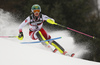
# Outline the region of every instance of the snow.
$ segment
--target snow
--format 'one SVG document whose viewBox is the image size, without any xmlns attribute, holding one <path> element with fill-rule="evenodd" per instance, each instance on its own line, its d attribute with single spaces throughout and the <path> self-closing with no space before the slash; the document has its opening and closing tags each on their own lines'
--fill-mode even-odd
<svg viewBox="0 0 100 65">
<path fill-rule="evenodd" d="M 65 56 L 61 54 L 58 52 L 54 53 L 49 49 L 48 49 L 41 44 L 42 43 L 34 44 L 21 44 L 21 42 L 26 42 L 24 41 L 30 42 L 35 41 L 31 39 L 28 35 L 28 26 L 25 26 L 24 30 L 23 28 L 24 34 L 25 35 L 23 40 L 21 41 L 16 38 L 9 38 L 11 39 L 4 38 L 0 38 L 0 65 L 100 65 L 100 63 L 86 60 L 81 59 L 82 55 L 84 55 L 86 53 L 90 53 L 89 49 L 88 51 L 86 44 L 85 46 L 83 45 L 76 45 L 74 40 L 69 31 L 65 30 L 61 31 L 60 30 L 58 31 L 54 31 L 52 32 L 46 31 L 53 37 L 51 38 L 60 37 L 61 35 L 62 39 L 56 40 L 61 46 L 65 48 L 65 49 L 69 54 L 71 53 L 75 53 L 75 56 L 73 58 L 68 56 Z M 20 23 L 15 23 L 19 20 L 17 20 L 8 12 L 6 12 L 1 9 L 0 10 L 0 34 L 1 36 L 12 35 L 17 35 L 18 33 L 18 27 Z"/>
<path fill-rule="evenodd" d="M 0 65 L 75 65 L 73 64 L 78 65 L 100 65 L 100 63 L 88 61 L 80 59 L 75 58 L 71 58 L 71 57 L 58 54 L 43 50 L 44 49 L 40 49 L 36 47 L 32 47 L 25 45 L 23 45 L 19 43 L 5 39 L 0 39 L 0 41 L 3 43 L 0 43 Z"/>
</svg>

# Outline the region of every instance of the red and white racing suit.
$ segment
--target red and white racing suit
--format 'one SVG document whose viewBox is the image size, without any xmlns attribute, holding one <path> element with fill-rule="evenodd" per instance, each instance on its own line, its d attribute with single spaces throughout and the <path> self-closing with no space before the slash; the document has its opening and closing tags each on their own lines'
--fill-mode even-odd
<svg viewBox="0 0 100 65">
<path fill-rule="evenodd" d="M 32 13 L 30 16 L 27 17 L 20 25 L 19 27 L 19 33 L 22 32 L 22 29 L 26 24 L 29 24 L 29 35 L 34 40 L 38 39 L 37 34 L 39 30 L 41 33 L 43 35 L 45 39 L 50 39 L 52 37 L 46 33 L 46 31 L 42 27 L 43 26 L 43 22 L 48 20 L 47 19 L 52 19 L 53 21 L 54 19 L 51 18 L 45 15 L 42 14 L 40 14 L 40 16 L 37 18 L 34 17 Z M 56 41 L 53 41 L 50 44 L 55 47 L 55 50 L 53 52 L 56 52 L 58 50 L 60 53 L 64 54 L 64 55 L 67 54 L 68 55 L 67 52 L 64 50 L 64 48 L 61 46 Z M 55 51 L 55 50 L 57 50 Z"/>
<path fill-rule="evenodd" d="M 51 37 L 51 36 L 47 34 L 45 30 L 42 28 L 43 24 L 43 22 L 47 20 L 48 19 L 50 19 L 55 20 L 45 15 L 41 14 L 42 15 L 38 17 L 37 20 L 35 18 L 32 13 L 30 18 L 30 16 L 29 16 L 20 24 L 19 28 L 19 32 L 22 32 L 22 28 L 27 24 L 29 24 L 29 36 L 34 40 L 38 39 L 37 38 L 36 33 L 39 31 L 41 31 L 42 35 L 46 38 L 44 39 L 50 39 Z"/>
</svg>

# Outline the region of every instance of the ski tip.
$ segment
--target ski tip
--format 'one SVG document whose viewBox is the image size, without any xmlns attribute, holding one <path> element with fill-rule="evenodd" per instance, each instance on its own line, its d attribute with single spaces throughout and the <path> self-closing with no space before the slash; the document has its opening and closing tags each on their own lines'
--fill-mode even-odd
<svg viewBox="0 0 100 65">
<path fill-rule="evenodd" d="M 74 52 L 71 56 L 72 57 L 76 56 L 75 55 Z"/>
</svg>

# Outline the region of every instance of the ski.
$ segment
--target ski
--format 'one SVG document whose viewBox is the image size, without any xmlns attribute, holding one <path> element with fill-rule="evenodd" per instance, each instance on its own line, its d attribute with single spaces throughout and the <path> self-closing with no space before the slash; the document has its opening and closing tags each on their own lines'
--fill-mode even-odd
<svg viewBox="0 0 100 65">
<path fill-rule="evenodd" d="M 75 53 L 73 53 L 72 52 L 71 57 L 74 57 L 75 55 Z"/>
<path fill-rule="evenodd" d="M 75 55 L 75 53 L 71 53 L 73 54 L 65 54 L 65 56 L 67 56 L 74 57 Z"/>
<path fill-rule="evenodd" d="M 49 39 L 47 40 L 41 41 L 29 42 L 21 42 L 21 44 L 28 44 L 39 43 L 49 41 L 60 39 L 63 37 L 58 37 L 56 38 Z"/>
<path fill-rule="evenodd" d="M 63 55 L 72 57 L 76 54 L 74 53 L 69 54 L 67 51 L 64 51 Z"/>
</svg>

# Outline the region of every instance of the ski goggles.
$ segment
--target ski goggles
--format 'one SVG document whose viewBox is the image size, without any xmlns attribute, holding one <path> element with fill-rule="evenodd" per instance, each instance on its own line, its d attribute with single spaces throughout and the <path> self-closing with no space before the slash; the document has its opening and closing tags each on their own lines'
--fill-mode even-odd
<svg viewBox="0 0 100 65">
<path fill-rule="evenodd" d="M 39 10 L 33 10 L 34 13 L 39 12 L 41 11 Z"/>
</svg>

